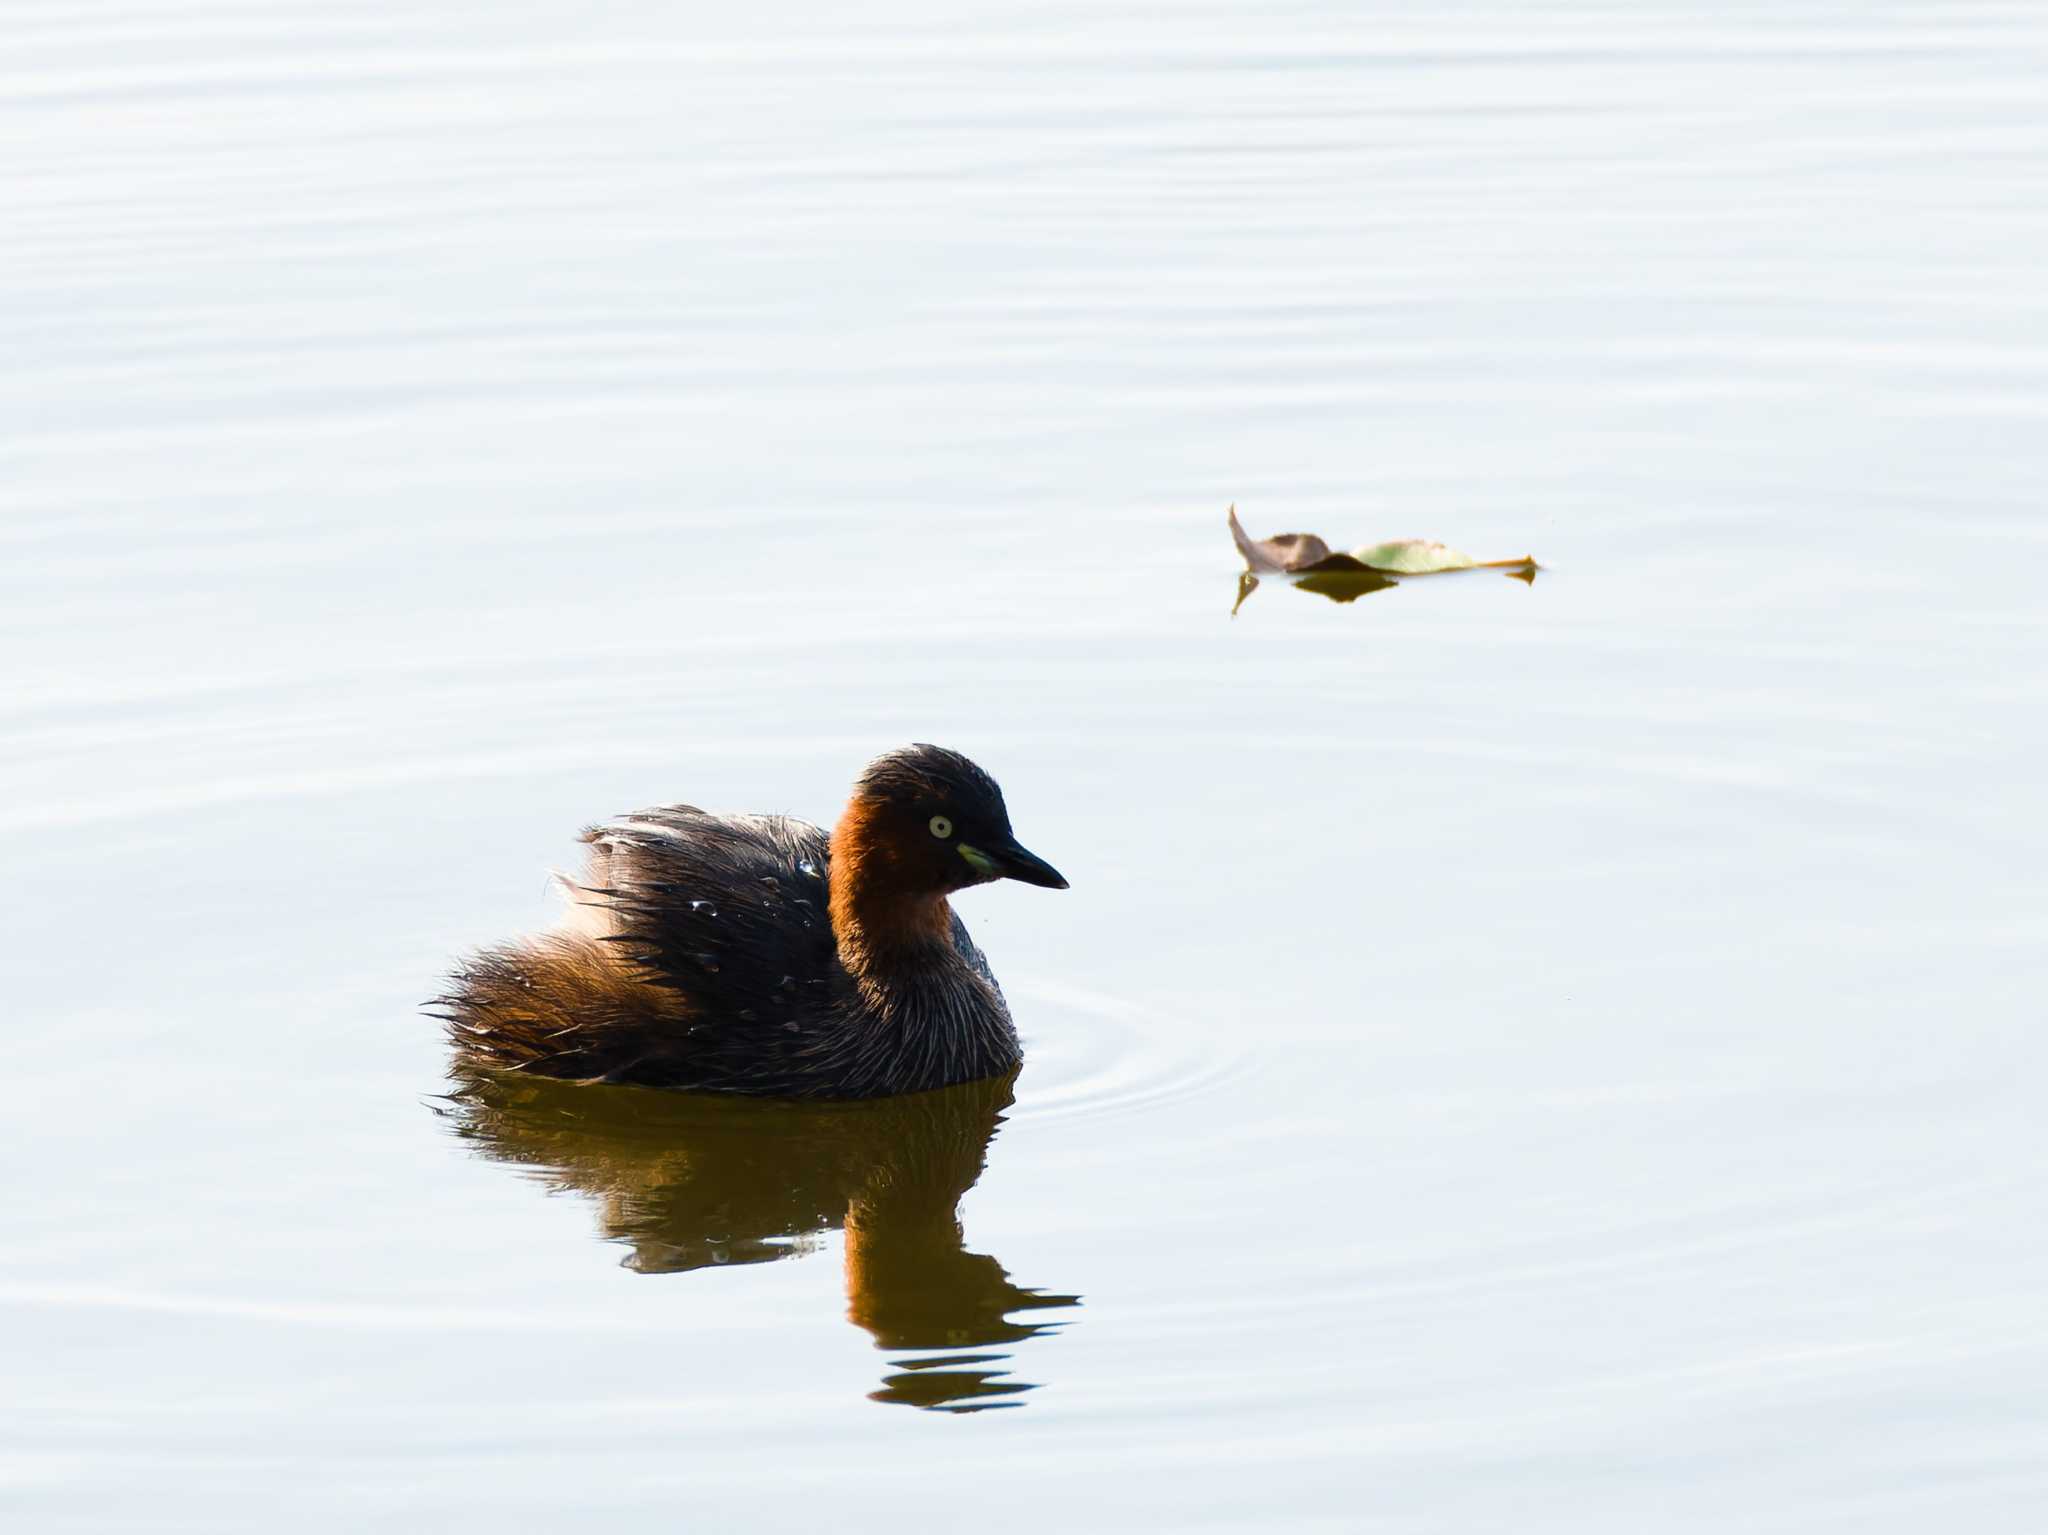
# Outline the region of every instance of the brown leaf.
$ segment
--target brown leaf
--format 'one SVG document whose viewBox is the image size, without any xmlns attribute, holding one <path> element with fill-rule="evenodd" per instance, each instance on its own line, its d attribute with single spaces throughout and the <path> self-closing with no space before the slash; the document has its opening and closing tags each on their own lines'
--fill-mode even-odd
<svg viewBox="0 0 2048 1535">
<path fill-rule="evenodd" d="M 1228 515 L 1232 536 L 1250 571 L 1298 573 L 1332 557 L 1332 550 L 1319 536 L 1302 533 L 1286 533 L 1255 541 L 1249 538 L 1238 519 L 1233 504 Z"/>
</svg>

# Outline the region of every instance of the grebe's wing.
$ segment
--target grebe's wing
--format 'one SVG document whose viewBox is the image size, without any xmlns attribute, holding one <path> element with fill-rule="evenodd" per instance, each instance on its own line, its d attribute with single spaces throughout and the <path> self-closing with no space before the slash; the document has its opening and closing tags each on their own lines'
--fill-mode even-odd
<svg viewBox="0 0 2048 1535">
<path fill-rule="evenodd" d="M 952 914 L 951 939 L 956 950 L 960 955 L 996 993 L 998 997 L 1002 996 L 1001 988 L 984 954 L 974 942 L 964 921 L 956 908 Z"/>
<path fill-rule="evenodd" d="M 776 1024 L 815 1006 L 837 977 L 838 963 L 828 914 L 828 836 L 821 828 L 796 818 L 765 815 L 719 815 L 679 804 L 647 810 L 590 828 L 582 838 L 590 847 L 589 867 L 570 893 L 596 920 L 597 936 L 655 983 L 684 994 L 692 1014 L 722 1022 Z"/>
</svg>

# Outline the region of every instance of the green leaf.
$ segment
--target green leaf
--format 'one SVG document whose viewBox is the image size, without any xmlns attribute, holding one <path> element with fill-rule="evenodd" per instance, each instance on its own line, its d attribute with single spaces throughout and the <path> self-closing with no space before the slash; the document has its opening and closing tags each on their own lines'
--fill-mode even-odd
<svg viewBox="0 0 2048 1535">
<path fill-rule="evenodd" d="M 1437 542 L 1417 539 L 1406 539 L 1385 542 L 1355 550 L 1352 555 L 1362 564 L 1372 569 L 1403 574 L 1427 574 L 1475 568 L 1478 563 L 1471 557 Z"/>
</svg>

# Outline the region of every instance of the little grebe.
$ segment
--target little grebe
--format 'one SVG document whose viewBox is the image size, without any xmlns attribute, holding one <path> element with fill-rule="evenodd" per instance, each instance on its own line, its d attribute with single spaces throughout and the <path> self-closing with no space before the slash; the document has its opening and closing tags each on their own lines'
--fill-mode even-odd
<svg viewBox="0 0 2048 1535">
<path fill-rule="evenodd" d="M 1017 1035 L 990 967 L 945 899 L 953 891 L 1002 878 L 1063 890 L 1065 878 L 1015 841 L 999 786 L 960 753 L 921 744 L 886 754 L 867 765 L 830 839 L 820 827 L 782 815 L 716 815 L 688 805 L 660 807 L 593 827 L 582 836 L 590 850 L 584 879 L 567 884 L 579 929 L 485 951 L 464 965 L 437 1006 L 457 1049 L 470 1063 L 566 1078 L 800 1098 L 861 1098 L 926 1090 L 1014 1071 L 1022 1059 Z"/>
</svg>

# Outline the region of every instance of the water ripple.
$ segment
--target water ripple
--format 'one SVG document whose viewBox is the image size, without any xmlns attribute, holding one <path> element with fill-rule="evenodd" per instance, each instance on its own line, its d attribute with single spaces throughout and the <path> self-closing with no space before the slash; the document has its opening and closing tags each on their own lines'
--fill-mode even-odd
<svg viewBox="0 0 2048 1535">
<path fill-rule="evenodd" d="M 1089 1119 L 1156 1111 L 1220 1092 L 1241 1080 L 1248 1069 L 1249 1053 L 1183 1021 L 1133 1002 L 1058 982 L 1035 979 L 1004 983 L 1025 1033 L 1027 1065 L 1012 1119 Z M 1045 1019 L 1069 1014 L 1072 1021 L 1046 1027 Z"/>
</svg>

